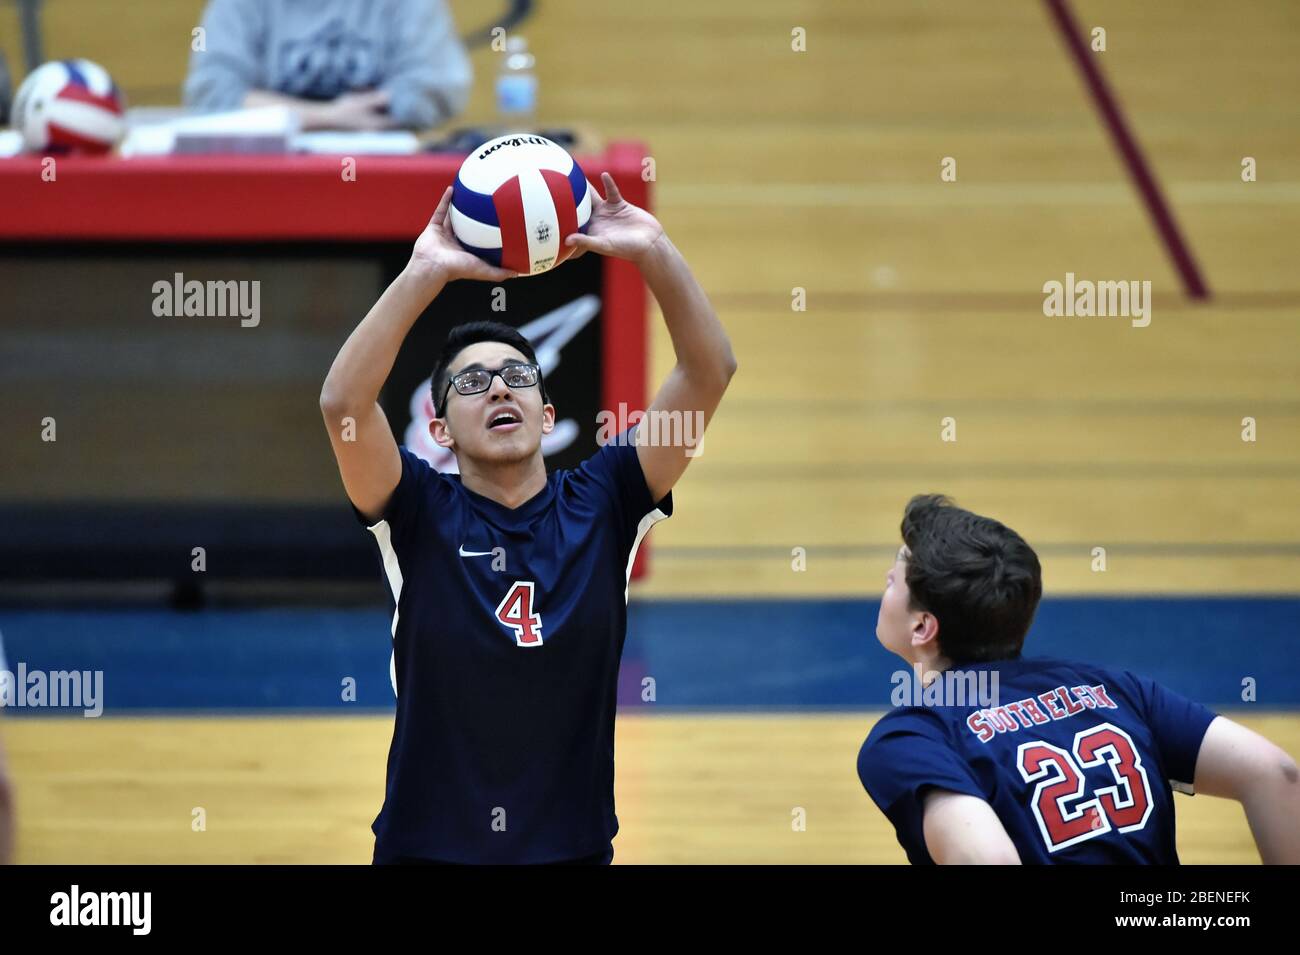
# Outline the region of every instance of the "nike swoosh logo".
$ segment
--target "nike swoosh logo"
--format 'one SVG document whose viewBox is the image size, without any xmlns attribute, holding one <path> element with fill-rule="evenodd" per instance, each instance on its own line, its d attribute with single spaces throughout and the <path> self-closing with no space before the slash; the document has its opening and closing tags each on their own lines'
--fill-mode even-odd
<svg viewBox="0 0 1300 955">
<path fill-rule="evenodd" d="M 478 552 L 466 551 L 462 544 L 459 549 L 459 556 L 464 557 L 491 556 L 492 552 L 491 551 L 485 552 Z"/>
</svg>

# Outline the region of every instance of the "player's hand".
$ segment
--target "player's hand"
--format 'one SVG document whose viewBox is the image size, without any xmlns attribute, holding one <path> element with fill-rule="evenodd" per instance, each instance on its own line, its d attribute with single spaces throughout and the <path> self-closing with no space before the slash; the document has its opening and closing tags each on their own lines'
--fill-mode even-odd
<svg viewBox="0 0 1300 955">
<path fill-rule="evenodd" d="M 502 281 L 516 277 L 518 273 L 493 266 L 464 249 L 455 238 L 450 225 L 450 209 L 452 189 L 449 185 L 444 193 L 434 213 L 425 229 L 416 241 L 408 269 L 416 275 L 431 282 L 444 283 L 457 279 L 466 279 L 486 281 Z"/>
<path fill-rule="evenodd" d="M 656 218 L 646 211 L 624 200 L 609 173 L 601 173 L 606 197 L 601 197 L 595 186 L 591 187 L 592 212 L 586 234 L 575 233 L 566 238 L 566 244 L 575 248 L 572 259 L 590 251 L 639 263 L 664 234 L 664 230 Z"/>
</svg>

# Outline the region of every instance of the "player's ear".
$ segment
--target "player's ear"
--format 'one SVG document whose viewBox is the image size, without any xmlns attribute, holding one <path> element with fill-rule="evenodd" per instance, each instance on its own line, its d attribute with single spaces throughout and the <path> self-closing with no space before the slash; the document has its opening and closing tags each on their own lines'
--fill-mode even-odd
<svg viewBox="0 0 1300 955">
<path fill-rule="evenodd" d="M 547 403 L 543 405 L 542 430 L 543 435 L 549 434 L 553 431 L 555 424 L 555 409 L 553 404 Z"/>
<path fill-rule="evenodd" d="M 933 643 L 936 647 L 939 628 L 937 617 L 926 611 L 921 611 L 913 621 L 912 636 L 912 645 L 917 646 L 927 645 Z"/>
<path fill-rule="evenodd" d="M 434 441 L 441 447 L 454 451 L 454 440 L 451 435 L 444 419 L 434 418 L 429 422 L 429 432 Z"/>
</svg>

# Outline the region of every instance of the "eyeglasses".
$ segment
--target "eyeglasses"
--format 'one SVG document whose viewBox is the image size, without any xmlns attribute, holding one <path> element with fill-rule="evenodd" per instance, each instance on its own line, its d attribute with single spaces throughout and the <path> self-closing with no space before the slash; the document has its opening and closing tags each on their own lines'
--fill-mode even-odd
<svg viewBox="0 0 1300 955">
<path fill-rule="evenodd" d="M 462 396 L 469 396 L 486 392 L 490 387 L 494 377 L 500 377 L 508 388 L 516 389 L 537 386 L 541 379 L 540 367 L 535 364 L 511 363 L 498 370 L 474 369 L 452 376 L 445 391 L 441 405 L 445 409 L 448 396 L 452 387 Z"/>
</svg>

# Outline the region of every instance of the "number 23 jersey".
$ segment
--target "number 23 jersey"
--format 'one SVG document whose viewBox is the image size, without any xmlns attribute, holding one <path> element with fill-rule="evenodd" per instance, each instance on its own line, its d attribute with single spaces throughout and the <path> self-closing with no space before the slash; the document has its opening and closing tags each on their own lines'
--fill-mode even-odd
<svg viewBox="0 0 1300 955">
<path fill-rule="evenodd" d="M 1191 793 L 1199 747 L 1214 714 L 1206 708 L 1136 674 L 1061 660 L 1027 658 L 961 666 L 967 686 L 992 688 L 992 673 L 998 676 L 996 705 L 907 706 L 890 711 L 875 724 L 859 752 L 858 773 L 870 796 L 894 825 L 899 840 L 912 863 L 931 863 L 922 826 L 925 795 L 935 788 L 976 796 L 990 803 L 1025 863 L 1177 863 L 1173 787 Z"/>
</svg>

